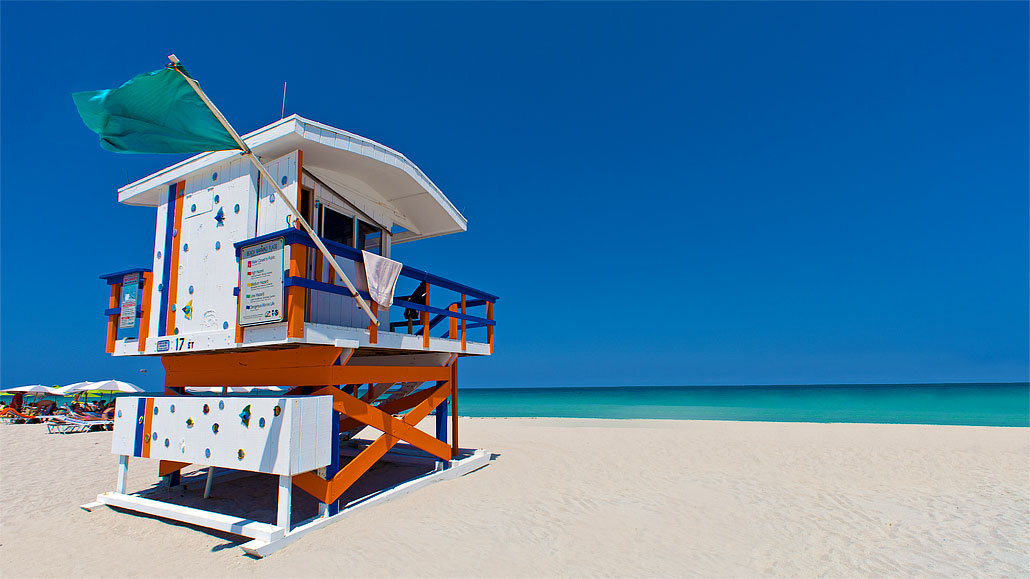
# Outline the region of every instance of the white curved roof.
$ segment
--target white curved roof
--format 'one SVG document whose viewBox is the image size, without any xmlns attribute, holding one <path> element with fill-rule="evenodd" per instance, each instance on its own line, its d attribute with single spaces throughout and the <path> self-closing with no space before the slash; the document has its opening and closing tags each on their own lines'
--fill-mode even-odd
<svg viewBox="0 0 1030 579">
<path fill-rule="evenodd" d="M 357 196 L 366 202 L 375 203 L 394 213 L 393 223 L 409 230 L 395 236 L 394 243 L 465 231 L 468 222 L 433 182 L 413 163 L 400 153 L 364 137 L 293 115 L 243 136 L 244 140 L 262 160 L 274 159 L 298 149 L 303 150 L 303 167 L 345 197 Z M 190 174 L 239 155 L 240 151 L 220 151 L 199 154 L 119 189 L 118 201 L 132 205 L 157 206 L 168 185 Z"/>
</svg>

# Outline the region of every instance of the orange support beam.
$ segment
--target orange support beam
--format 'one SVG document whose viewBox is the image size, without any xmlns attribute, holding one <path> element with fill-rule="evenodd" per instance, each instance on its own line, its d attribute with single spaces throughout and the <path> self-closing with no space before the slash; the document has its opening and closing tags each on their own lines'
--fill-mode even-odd
<svg viewBox="0 0 1030 579">
<path fill-rule="evenodd" d="M 115 314 L 109 316 L 107 327 L 106 353 L 110 353 L 114 352 L 119 322 L 119 315 Z M 118 308 L 120 304 L 120 299 L 121 283 L 116 283 L 111 286 L 111 292 L 109 300 L 109 308 Z"/>
<path fill-rule="evenodd" d="M 145 349 L 147 339 L 149 335 L 150 318 L 152 298 L 153 272 L 144 272 L 142 275 L 142 283 L 140 289 L 142 293 L 142 316 L 140 323 L 138 337 L 138 351 L 142 353 Z"/>
<path fill-rule="evenodd" d="M 159 476 L 165 476 L 178 471 L 192 463 L 161 460 L 159 463 Z"/>
<path fill-rule="evenodd" d="M 331 346 L 309 346 L 302 348 L 292 348 L 251 352 L 236 352 L 212 354 L 196 354 L 188 356 L 162 356 L 162 362 L 166 370 L 165 387 L 203 386 L 284 385 L 322 385 L 336 383 L 331 380 L 332 365 L 344 350 Z"/>
<path fill-rule="evenodd" d="M 335 387 L 327 387 L 313 393 L 313 395 L 333 395 L 333 409 L 361 423 L 396 437 L 424 451 L 446 460 L 451 459 L 451 451 L 446 443 L 419 429 L 414 425 L 405 422 L 368 403 L 346 393 Z M 437 393 L 439 387 L 432 392 Z M 448 390 L 450 385 L 444 385 Z"/>
<path fill-rule="evenodd" d="M 362 475 L 366 472 L 400 440 L 398 437 L 385 433 L 367 447 L 338 472 L 331 480 L 324 479 L 313 472 L 304 473 L 293 477 L 294 484 L 320 501 L 326 503 L 331 503 L 337 499 Z M 447 398 L 450 389 L 447 383 L 433 389 L 431 395 L 407 414 L 400 422 L 409 426 L 414 427 L 442 402 Z"/>
</svg>

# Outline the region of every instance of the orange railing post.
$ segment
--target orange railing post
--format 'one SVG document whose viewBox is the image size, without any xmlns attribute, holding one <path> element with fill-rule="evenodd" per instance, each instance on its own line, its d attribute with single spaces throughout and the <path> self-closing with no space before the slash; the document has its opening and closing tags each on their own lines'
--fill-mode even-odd
<svg viewBox="0 0 1030 579">
<path fill-rule="evenodd" d="M 423 347 L 428 350 L 429 346 L 429 313 L 424 311 L 422 313 L 421 319 L 423 327 Z M 426 281 L 426 288 L 425 305 L 428 307 L 430 303 L 430 284 Z"/>
<path fill-rule="evenodd" d="M 305 310 L 305 288 L 298 286 L 290 286 L 288 293 L 287 316 L 288 325 L 287 332 L 288 337 L 304 338 Z M 306 277 L 306 269 L 308 249 L 304 244 L 290 244 L 290 260 L 289 275 L 295 277 Z"/>
<path fill-rule="evenodd" d="M 466 348 L 466 330 L 467 320 L 463 318 L 461 320 L 461 349 L 463 352 Z M 461 314 L 466 315 L 466 295 L 462 293 L 460 304 Z"/>
<path fill-rule="evenodd" d="M 141 282 L 139 291 L 142 292 L 142 316 L 138 330 L 138 351 L 141 352 L 145 351 L 146 341 L 149 335 L 149 331 L 152 295 L 151 287 L 154 279 L 152 272 L 145 272 L 141 274 Z"/>
<path fill-rule="evenodd" d="M 119 322 L 119 314 L 109 315 L 107 330 L 106 352 L 110 354 L 114 352 Z M 111 292 L 109 300 L 109 309 L 120 307 L 120 299 L 121 283 L 116 283 L 111 286 Z"/>
<path fill-rule="evenodd" d="M 494 351 L 494 325 L 487 325 L 487 339 L 489 346 L 491 355 Z M 487 302 L 486 306 L 487 310 L 487 319 L 493 322 L 493 310 L 494 302 Z"/>
</svg>

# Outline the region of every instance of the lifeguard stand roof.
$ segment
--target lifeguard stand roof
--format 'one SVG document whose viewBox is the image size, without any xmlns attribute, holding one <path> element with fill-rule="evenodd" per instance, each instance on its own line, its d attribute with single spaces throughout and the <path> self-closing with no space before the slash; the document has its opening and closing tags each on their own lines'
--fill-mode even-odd
<svg viewBox="0 0 1030 579">
<path fill-rule="evenodd" d="M 298 149 L 303 150 L 303 168 L 350 200 L 360 205 L 375 204 L 394 215 L 393 223 L 407 230 L 394 236 L 393 244 L 467 230 L 467 221 L 434 183 L 413 163 L 400 153 L 367 138 L 295 115 L 292 115 L 243 136 L 245 141 L 263 161 L 275 159 Z M 118 201 L 130 205 L 157 206 L 169 184 L 181 180 L 184 176 L 239 155 L 240 151 L 219 151 L 199 154 L 118 189 Z"/>
</svg>

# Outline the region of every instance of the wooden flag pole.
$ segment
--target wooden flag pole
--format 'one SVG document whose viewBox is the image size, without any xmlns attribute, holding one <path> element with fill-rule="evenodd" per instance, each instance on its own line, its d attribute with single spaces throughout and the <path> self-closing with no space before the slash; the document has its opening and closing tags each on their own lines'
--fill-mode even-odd
<svg viewBox="0 0 1030 579">
<path fill-rule="evenodd" d="M 322 253 L 349 290 L 361 308 L 367 315 L 374 325 L 378 326 L 379 322 L 365 301 L 359 294 L 339 264 L 294 205 L 284 193 L 274 179 L 249 147 L 232 127 L 222 114 L 201 89 L 197 82 L 182 72 L 177 66 L 173 66 L 192 88 L 236 142 L 245 155 L 249 157 L 252 162 L 264 178 L 269 182 L 317 247 Z M 179 60 L 172 54 L 167 57 L 173 65 L 179 65 Z"/>
</svg>

